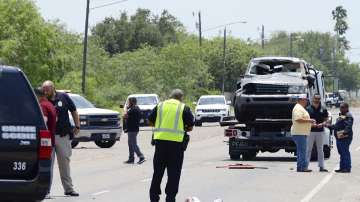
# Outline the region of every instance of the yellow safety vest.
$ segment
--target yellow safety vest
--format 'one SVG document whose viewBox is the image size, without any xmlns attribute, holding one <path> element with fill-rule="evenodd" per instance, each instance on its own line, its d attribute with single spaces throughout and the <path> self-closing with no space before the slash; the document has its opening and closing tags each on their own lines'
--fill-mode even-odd
<svg viewBox="0 0 360 202">
<path fill-rule="evenodd" d="M 154 132 L 154 140 L 164 140 L 178 142 L 182 142 L 184 137 L 184 132 L 183 113 L 185 105 L 179 101 L 175 99 L 169 99 L 159 104 L 157 108 L 157 114 Z"/>
</svg>

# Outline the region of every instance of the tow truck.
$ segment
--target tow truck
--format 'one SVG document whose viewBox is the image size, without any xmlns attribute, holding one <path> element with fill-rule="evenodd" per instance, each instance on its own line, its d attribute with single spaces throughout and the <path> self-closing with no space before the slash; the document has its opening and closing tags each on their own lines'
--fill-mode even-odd
<svg viewBox="0 0 360 202">
<path fill-rule="evenodd" d="M 232 160 L 238 160 L 241 156 L 243 160 L 250 160 L 256 157 L 259 152 L 268 152 L 275 153 L 282 149 L 286 152 L 296 154 L 296 146 L 292 139 L 290 131 L 292 123 L 291 116 L 293 108 L 297 101 L 297 97 L 304 94 L 311 100 L 314 94 L 319 94 L 321 97 L 321 104 L 325 108 L 325 98 L 324 81 L 323 73 L 301 59 L 288 57 L 264 57 L 252 59 L 245 74 L 237 84 L 238 88 L 235 93 L 233 102 L 234 106 L 235 116 L 224 117 L 219 124 L 222 126 L 229 126 L 224 130 L 224 134 L 229 140 L 229 155 Z M 325 128 L 324 143 L 324 153 L 326 159 L 330 157 L 333 140 L 329 129 Z M 316 147 L 313 147 L 312 155 L 311 159 L 317 159 Z"/>
</svg>

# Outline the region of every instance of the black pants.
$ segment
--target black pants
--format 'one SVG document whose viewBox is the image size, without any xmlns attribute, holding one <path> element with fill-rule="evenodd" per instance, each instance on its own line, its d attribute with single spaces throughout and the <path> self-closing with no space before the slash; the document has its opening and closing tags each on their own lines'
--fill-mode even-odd
<svg viewBox="0 0 360 202">
<path fill-rule="evenodd" d="M 178 192 L 179 184 L 181 173 L 184 155 L 183 146 L 182 148 L 182 143 L 173 142 L 169 141 L 157 141 L 155 147 L 155 152 L 153 161 L 153 165 L 154 171 L 150 191 L 150 199 L 152 202 L 156 202 L 160 200 L 161 188 L 161 184 L 162 178 L 164 174 L 165 169 L 167 169 L 168 180 L 165 191 L 166 195 L 166 202 L 175 202 L 176 195 Z"/>
</svg>

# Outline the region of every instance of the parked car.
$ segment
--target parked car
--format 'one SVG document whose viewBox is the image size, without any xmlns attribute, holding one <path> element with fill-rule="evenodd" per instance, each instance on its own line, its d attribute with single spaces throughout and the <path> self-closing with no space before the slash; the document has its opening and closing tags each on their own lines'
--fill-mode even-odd
<svg viewBox="0 0 360 202">
<path fill-rule="evenodd" d="M 220 121 L 223 117 L 231 115 L 230 114 L 230 106 L 231 102 L 230 101 L 226 101 L 225 96 L 221 95 L 204 95 L 202 96 L 201 96 L 196 104 L 195 113 L 195 125 L 197 126 L 201 126 L 203 122 L 220 122 Z"/>
<path fill-rule="evenodd" d="M 120 113 L 112 110 L 99 108 L 95 107 L 92 103 L 80 95 L 71 93 L 68 93 L 69 97 L 71 98 L 75 105 L 79 114 L 80 122 L 80 131 L 78 135 L 76 135 L 72 141 L 72 146 L 75 147 L 81 142 L 88 142 L 93 141 L 98 147 L 103 148 L 109 148 L 113 146 L 120 138 L 122 131 Z M 74 126 L 73 120 L 71 114 L 69 114 L 70 120 Z"/>
<path fill-rule="evenodd" d="M 40 108 L 36 97 L 24 73 L 19 68 L 4 66 L 0 66 L 0 161 L 0 200 L 19 201 L 25 200 L 28 201 L 36 201 L 44 199 L 50 186 L 51 178 L 51 159 L 52 147 L 51 136 L 47 128 Z"/>
<path fill-rule="evenodd" d="M 128 105 L 128 101 L 130 97 L 135 97 L 137 100 L 137 104 L 141 111 L 142 117 L 140 121 L 140 124 L 143 126 L 148 126 L 149 124 L 148 118 L 151 112 L 157 105 L 160 101 L 159 96 L 156 94 L 133 94 L 129 95 L 124 106 L 120 106 L 124 108 L 124 112 L 125 114 L 127 110 L 126 107 Z"/>
</svg>

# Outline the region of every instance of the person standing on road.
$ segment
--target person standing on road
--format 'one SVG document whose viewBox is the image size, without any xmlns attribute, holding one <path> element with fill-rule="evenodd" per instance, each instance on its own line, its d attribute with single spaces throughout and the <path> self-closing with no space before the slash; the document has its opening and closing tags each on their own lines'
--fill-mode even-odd
<svg viewBox="0 0 360 202">
<path fill-rule="evenodd" d="M 184 155 L 185 146 L 184 145 L 185 140 L 187 139 L 185 133 L 191 131 L 194 125 L 194 117 L 189 107 L 182 103 L 182 101 L 184 94 L 179 88 L 172 91 L 169 99 L 158 104 L 149 116 L 150 125 L 155 126 L 154 131 L 153 138 L 155 146 L 155 152 L 153 162 L 154 173 L 153 174 L 150 190 L 150 200 L 153 202 L 157 202 L 160 200 L 161 190 L 161 182 L 165 169 L 167 169 L 168 179 L 165 191 L 166 193 L 166 202 L 175 202 L 176 196 L 178 192 L 181 173 Z"/>
<path fill-rule="evenodd" d="M 302 95 L 298 97 L 298 101 L 294 108 L 293 107 L 292 116 L 292 122 L 291 133 L 294 141 L 296 145 L 297 163 L 297 172 L 310 172 L 312 171 L 308 169 L 308 164 L 306 151 L 307 147 L 307 138 L 309 135 L 311 128 L 312 124 L 315 124 L 315 120 L 311 119 L 309 114 L 306 110 L 305 107 L 307 106 L 308 100 L 306 96 L 307 95 Z"/>
<path fill-rule="evenodd" d="M 72 149 L 71 144 L 72 134 L 76 135 L 79 133 L 80 127 L 79 115 L 78 114 L 74 103 L 66 93 L 57 92 L 52 81 L 45 81 L 42 86 L 43 91 L 50 101 L 55 107 L 58 115 L 57 120 L 55 134 L 55 151 L 57 158 L 60 175 L 63 187 L 65 192 L 64 194 L 68 196 L 79 196 L 79 194 L 74 190 L 70 173 L 70 158 L 72 154 Z M 76 127 L 72 129 L 68 113 L 70 111 Z"/>
<path fill-rule="evenodd" d="M 123 118 L 127 120 L 123 122 L 126 124 L 125 130 L 128 134 L 129 159 L 123 163 L 132 164 L 134 163 L 134 154 L 135 152 L 139 159 L 138 164 L 142 164 L 145 160 L 144 156 L 141 152 L 137 144 L 137 136 L 139 132 L 140 121 L 141 117 L 141 113 L 140 109 L 137 105 L 137 99 L 134 97 L 130 97 L 128 101 L 129 104 L 128 104 L 126 113 Z"/>
<path fill-rule="evenodd" d="M 51 141 L 53 149 L 55 145 L 55 134 L 57 117 L 57 113 L 55 108 L 52 104 L 46 97 L 46 96 L 41 88 L 35 88 L 34 91 L 37 97 L 44 117 L 44 121 L 46 122 L 47 128 L 49 130 L 51 137 Z M 51 157 L 51 174 L 50 185 L 48 191 L 48 196 L 45 198 L 50 198 L 49 195 L 51 188 L 52 181 L 53 175 L 52 177 L 53 171 L 52 173 L 53 168 L 54 158 L 54 149 L 53 151 Z"/>
<path fill-rule="evenodd" d="M 353 137 L 353 132 L 352 128 L 353 124 L 353 117 L 351 113 L 349 111 L 349 107 L 348 103 L 342 103 L 340 106 L 340 113 L 338 118 L 335 124 L 328 127 L 334 130 L 334 132 L 336 140 L 336 144 L 338 152 L 340 156 L 340 165 L 339 169 L 335 170 L 335 172 L 342 173 L 350 173 L 351 171 L 351 162 L 350 145 L 352 141 Z"/>
<path fill-rule="evenodd" d="M 314 143 L 316 144 L 317 154 L 319 169 L 320 172 L 328 172 L 328 171 L 324 166 L 324 149 L 323 151 L 324 143 L 324 127 L 326 124 L 328 120 L 328 113 L 327 109 L 323 108 L 321 105 L 321 98 L 320 94 L 315 94 L 313 97 L 311 105 L 307 107 L 307 110 L 311 118 L 316 120 L 316 124 L 312 126 L 310 134 L 308 138 L 307 147 L 307 161 L 310 162 L 311 156 L 312 151 Z"/>
</svg>

